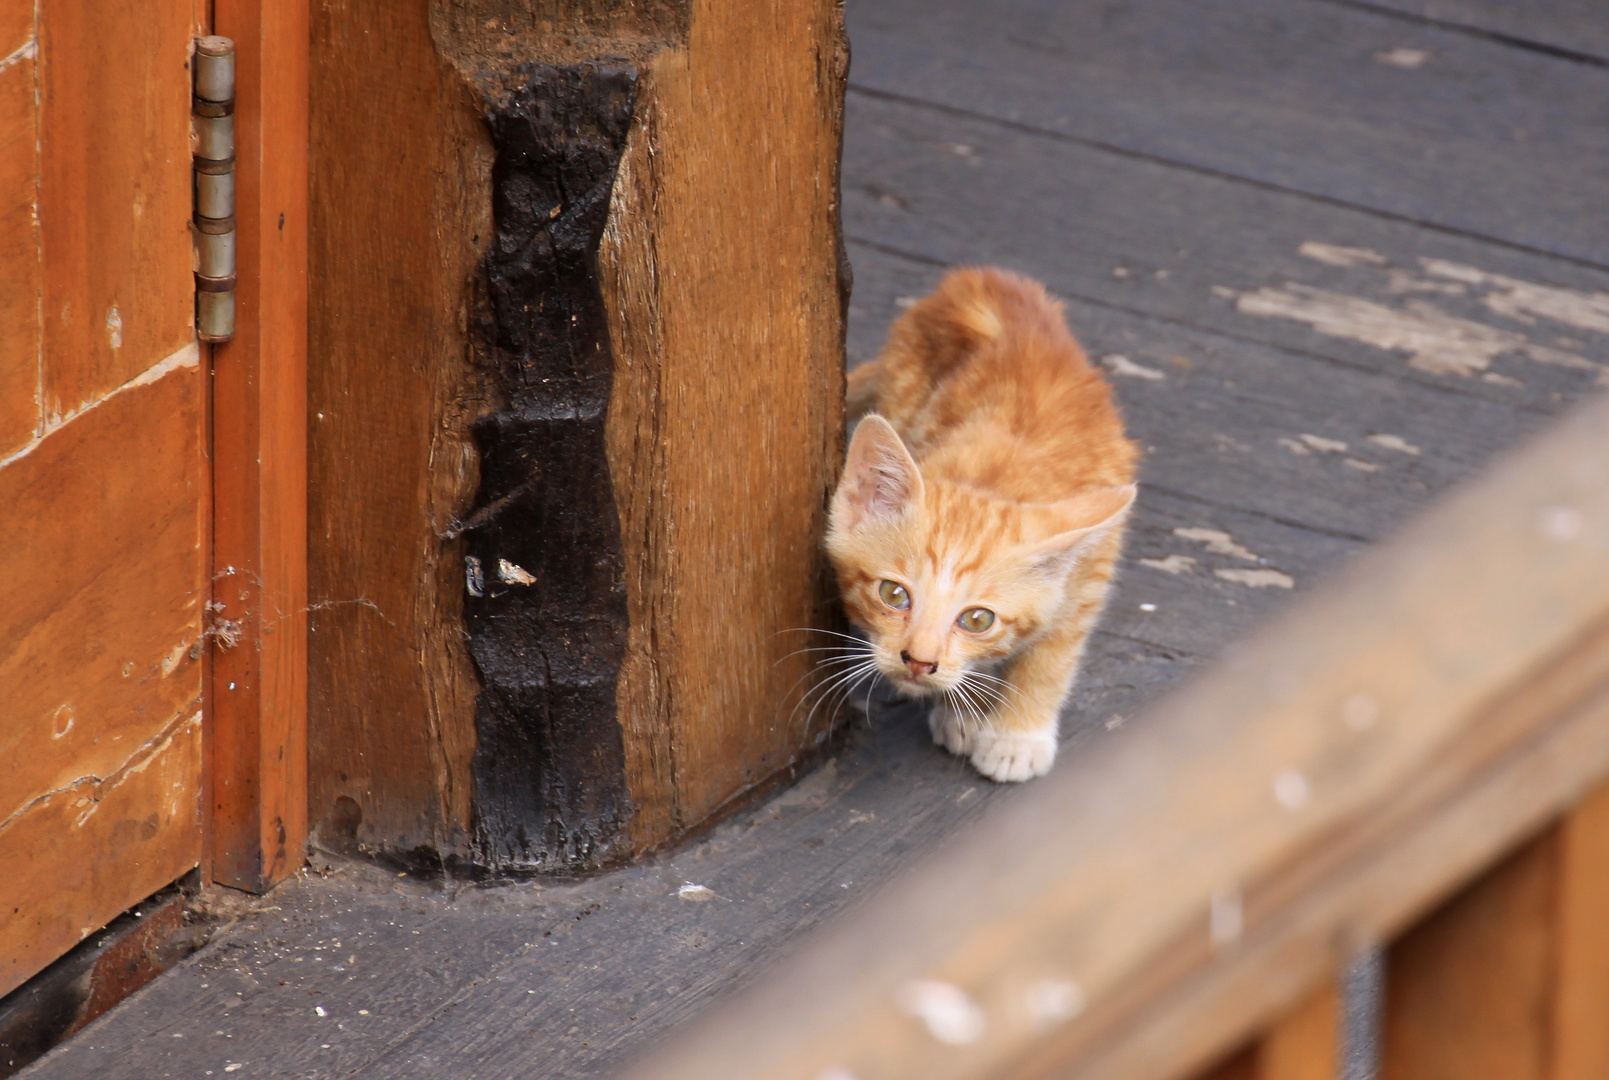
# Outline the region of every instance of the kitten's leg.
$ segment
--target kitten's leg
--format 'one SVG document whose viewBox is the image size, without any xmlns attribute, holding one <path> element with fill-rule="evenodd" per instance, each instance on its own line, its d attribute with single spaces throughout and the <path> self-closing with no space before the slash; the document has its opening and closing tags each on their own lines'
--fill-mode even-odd
<svg viewBox="0 0 1609 1080">
<path fill-rule="evenodd" d="M 973 765 L 986 776 L 1000 782 L 1024 781 L 1050 772 L 1057 750 L 1060 707 L 1071 687 L 1081 649 L 1083 635 L 1061 634 L 1037 642 L 1011 665 L 1005 674 L 1012 688 L 1004 691 L 1007 700 L 997 707 L 987 722 L 973 729 L 969 756 Z"/>
<path fill-rule="evenodd" d="M 1074 683 L 1085 642 L 1098 617 L 1105 598 L 1121 541 L 1115 533 L 1095 556 L 1081 591 L 1067 601 L 1066 614 L 1058 627 L 1014 659 L 1001 674 L 1011 686 L 987 723 L 972 731 L 970 760 L 981 773 L 997 781 L 1022 781 L 1048 773 L 1056 756 L 1060 710 Z"/>
<path fill-rule="evenodd" d="M 864 363 L 849 371 L 847 378 L 846 397 L 846 423 L 852 424 L 876 407 L 883 370 L 882 361 L 878 359 Z"/>
<path fill-rule="evenodd" d="M 940 699 L 929 713 L 928 722 L 934 743 L 959 756 L 969 756 L 973 749 L 973 734 L 978 725 L 977 718 L 968 719 L 956 706 L 946 699 Z"/>
</svg>

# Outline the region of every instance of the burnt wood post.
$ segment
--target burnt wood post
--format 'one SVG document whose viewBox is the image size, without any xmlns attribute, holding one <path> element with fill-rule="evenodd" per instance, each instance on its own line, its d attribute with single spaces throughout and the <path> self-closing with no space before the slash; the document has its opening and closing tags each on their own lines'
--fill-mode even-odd
<svg viewBox="0 0 1609 1080">
<path fill-rule="evenodd" d="M 846 58 L 840 10 L 834 0 L 609 2 L 320 0 L 314 13 L 310 395 L 311 816 L 322 844 L 491 872 L 573 872 L 613 865 L 703 826 L 800 766 L 824 740 L 833 718 L 795 705 L 809 681 L 798 628 L 824 625 L 830 593 L 818 541 L 841 450 L 843 300 L 847 293 L 837 219 L 837 167 Z"/>
</svg>

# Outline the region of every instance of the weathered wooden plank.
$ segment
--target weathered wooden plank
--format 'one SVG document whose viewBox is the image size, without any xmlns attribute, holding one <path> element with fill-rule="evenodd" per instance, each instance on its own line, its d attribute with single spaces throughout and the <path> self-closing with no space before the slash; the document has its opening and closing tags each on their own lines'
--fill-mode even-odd
<svg viewBox="0 0 1609 1080">
<path fill-rule="evenodd" d="M 466 284 L 473 273 L 489 210 L 471 192 L 483 191 L 490 159 L 469 93 L 432 45 L 426 5 L 330 0 L 312 7 L 310 280 L 314 282 L 309 311 L 309 668 L 310 814 L 325 844 L 464 855 L 468 846 L 476 680 L 462 636 L 462 542 L 441 540 L 464 510 L 476 484 L 476 458 L 467 428 L 476 403 L 456 404 L 469 375 Z M 394 78 L 372 79 L 378 69 L 397 73 Z"/>
<path fill-rule="evenodd" d="M 0 682 L 6 689 L 0 749 L 8 762 L 0 805 L 0 858 L 29 872 L 6 875 L 0 887 L 12 916 L 0 924 L 0 989 L 9 990 L 140 897 L 148 895 L 195 865 L 199 849 L 201 665 L 194 655 L 206 591 L 202 562 L 201 375 L 192 345 L 163 379 L 116 394 L 46 437 L 0 471 L 0 503 L 29 527 L 18 529 L 0 557 Z"/>
<path fill-rule="evenodd" d="M 34 56 L 17 54 L 32 40 L 32 11 L 25 23 L 0 27 L 6 32 L 0 43 L 0 459 L 17 450 L 36 436 L 40 424 L 39 391 L 39 304 L 40 274 L 39 230 L 35 212 L 38 190 L 38 140 Z M 21 3 L 6 4 L 7 16 L 23 11 Z"/>
<path fill-rule="evenodd" d="M 307 290 L 308 4 L 226 0 L 214 5 L 213 30 L 236 41 L 237 331 L 233 341 L 213 347 L 213 564 L 217 593 L 213 618 L 227 621 L 231 643 L 214 651 L 211 674 L 210 876 L 237 888 L 261 891 L 302 864 L 307 828 L 307 576 L 307 425 L 306 404 Z"/>
<path fill-rule="evenodd" d="M 35 6 L 23 0 L 8 0 L 0 8 L 0 61 L 20 59 L 14 55 L 26 48 L 35 37 Z"/>
<path fill-rule="evenodd" d="M 851 8 L 853 36 L 863 63 L 855 83 L 1173 161 L 1598 263 L 1609 262 L 1609 200 L 1592 178 L 1609 165 L 1609 138 L 1593 110 L 1609 89 L 1609 71 L 1327 0 L 1236 0 L 1208 5 L 1169 0 L 1047 7 L 1037 2 L 924 4 L 916 0 L 880 0 Z M 1603 12 L 1581 12 L 1578 22 L 1609 33 Z M 1530 18 L 1528 6 L 1514 9 L 1517 20 Z"/>
<path fill-rule="evenodd" d="M 1609 22 L 1604 19 L 1602 9 L 1587 0 L 1530 0 L 1522 5 L 1503 0 L 1366 0 L 1366 6 L 1395 11 L 1450 27 L 1464 28 L 1571 56 L 1581 56 L 1609 63 Z"/>
<path fill-rule="evenodd" d="M 992 261 L 1036 274 L 1061 294 L 1393 374 L 1468 395 L 1550 411 L 1593 388 L 1609 360 L 1609 324 L 1600 313 L 1609 293 L 1609 273 L 1475 242 L 1297 195 L 1274 191 L 914 106 L 853 95 L 844 189 L 848 237 L 940 264 Z"/>
<path fill-rule="evenodd" d="M 185 345 L 193 337 L 193 282 L 189 263 L 171 255 L 190 248 L 188 225 L 192 200 L 189 161 L 190 80 L 187 69 L 193 14 L 191 0 L 166 0 L 140 5 L 40 0 L 40 175 L 39 218 L 42 237 L 43 411 L 47 424 L 76 412 Z"/>
<path fill-rule="evenodd" d="M 1603 1020 L 1609 1013 L 1609 937 L 1602 914 L 1609 903 L 1609 877 L 1604 861 L 1609 852 L 1609 794 L 1601 788 L 1555 826 L 1476 882 L 1398 941 L 1392 947 L 1383 1078 L 1503 1078 L 1507 1080 L 1581 1080 L 1602 1075 L 1609 1066 L 1609 1035 Z"/>
<path fill-rule="evenodd" d="M 609 417 L 611 472 L 623 533 L 632 624 L 619 695 L 631 794 L 639 809 L 631 833 L 639 850 L 659 846 L 718 815 L 816 750 L 834 720 L 823 711 L 792 710 L 808 658 L 798 628 L 824 625 L 830 585 L 818 542 L 841 451 L 843 269 L 839 259 L 837 176 L 846 51 L 838 6 L 812 0 L 761 5 L 701 0 L 691 5 L 687 43 L 652 58 L 606 245 L 606 294 L 617 344 L 619 383 Z"/>
<path fill-rule="evenodd" d="M 1385 939 L 1449 889 L 1596 783 L 1609 766 L 1609 401 L 1597 401 L 1419 522 L 1390 547 L 1363 559 L 1313 603 L 1243 645 L 1220 671 L 1039 786 L 815 945 L 807 958 L 632 1074 L 672 1079 L 742 1062 L 741 1075 L 813 1077 L 834 1066 L 871 1080 L 890 1075 L 1168 1077 L 1189 1073 L 1301 998 L 1334 963 L 1341 939 Z M 925 1009 L 908 979 L 938 981 L 962 993 L 981 1026 L 959 1038 L 938 1009 Z"/>
</svg>

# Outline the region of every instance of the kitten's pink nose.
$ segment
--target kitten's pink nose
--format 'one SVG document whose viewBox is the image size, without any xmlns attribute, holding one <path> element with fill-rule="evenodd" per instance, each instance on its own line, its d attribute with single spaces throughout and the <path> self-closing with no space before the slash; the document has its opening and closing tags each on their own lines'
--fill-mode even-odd
<svg viewBox="0 0 1609 1080">
<path fill-rule="evenodd" d="M 914 677 L 919 677 L 933 673 L 937 668 L 937 663 L 918 660 L 913 659 L 907 651 L 901 651 L 900 658 Z"/>
</svg>

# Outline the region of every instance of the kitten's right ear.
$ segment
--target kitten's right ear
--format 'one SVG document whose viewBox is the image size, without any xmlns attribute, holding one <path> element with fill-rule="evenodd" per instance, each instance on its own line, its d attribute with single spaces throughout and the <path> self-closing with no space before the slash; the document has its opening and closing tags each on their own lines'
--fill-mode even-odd
<svg viewBox="0 0 1609 1080">
<path fill-rule="evenodd" d="M 920 498 L 923 484 L 919 469 L 894 428 L 880 415 L 873 413 L 865 416 L 858 424 L 850 445 L 843 474 L 833 498 L 830 522 L 835 531 L 852 531 L 872 520 L 888 520 L 900 517 Z"/>
</svg>

